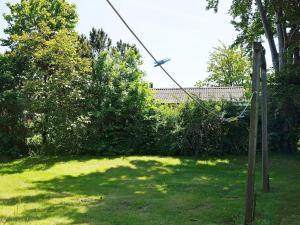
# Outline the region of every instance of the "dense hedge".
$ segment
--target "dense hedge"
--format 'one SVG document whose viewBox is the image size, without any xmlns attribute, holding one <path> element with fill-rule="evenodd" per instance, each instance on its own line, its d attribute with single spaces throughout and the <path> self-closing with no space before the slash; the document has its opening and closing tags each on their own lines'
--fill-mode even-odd
<svg viewBox="0 0 300 225">
<path fill-rule="evenodd" d="M 131 124 L 124 124 L 109 128 L 108 133 L 99 138 L 95 141 L 96 145 L 90 142 L 85 145 L 89 147 L 88 153 L 106 155 L 117 155 L 121 154 L 130 155 L 144 154 L 159 155 L 184 155 L 188 156 L 203 155 L 242 154 L 247 151 L 248 143 L 248 126 L 249 122 L 248 113 L 242 120 L 231 122 L 226 122 L 220 119 L 221 113 L 225 111 L 227 117 L 235 116 L 239 114 L 243 107 L 239 103 L 227 102 L 202 102 L 201 106 L 193 102 L 189 102 L 181 105 L 169 107 L 153 101 L 154 107 L 146 112 L 143 117 Z M 203 109 L 203 106 L 212 110 L 210 111 Z"/>
<path fill-rule="evenodd" d="M 202 102 L 201 107 L 198 103 L 190 102 L 175 109 L 168 109 L 174 111 L 171 115 L 167 115 L 165 119 L 167 122 L 163 123 L 158 131 L 158 137 L 166 137 L 157 140 L 157 149 L 160 149 L 159 154 L 165 154 L 164 150 L 158 146 L 163 146 L 169 150 L 165 153 L 175 155 L 217 155 L 229 153 L 239 154 L 243 153 L 247 150 L 248 138 L 248 118 L 246 117 L 242 120 L 231 122 L 226 122 L 220 119 L 221 112 L 226 112 L 227 117 L 236 116 L 241 110 L 242 106 L 240 106 L 236 103 L 226 102 Z M 211 109 L 208 111 L 205 109 Z"/>
<path fill-rule="evenodd" d="M 20 156 L 38 154 L 98 154 L 103 155 L 128 154 L 189 155 L 235 153 L 243 152 L 247 143 L 247 120 L 228 124 L 191 102 L 172 108 L 155 101 L 151 91 L 143 78 L 144 74 L 140 67 L 142 63 L 141 56 L 135 46 L 119 41 L 115 45 L 103 30 L 92 29 L 89 36 L 79 35 L 75 30 L 78 19 L 75 6 L 64 0 L 48 1 L 32 0 L 8 5 L 10 12 L 3 18 L 9 23 L 5 30 L 8 39 L 1 40 L 1 45 L 6 46 L 7 51 L 0 55 L 0 155 Z M 240 110 L 235 104 L 219 102 L 218 103 L 203 102 L 206 107 L 219 114 L 224 111 L 234 115 Z M 54 10 L 58 7 L 63 10 Z"/>
<path fill-rule="evenodd" d="M 157 155 L 218 155 L 228 153 L 242 153 L 246 151 L 248 142 L 248 118 L 229 123 L 220 120 L 219 116 L 225 111 L 227 117 L 238 115 L 242 108 L 238 103 L 228 102 L 202 102 L 201 105 L 191 102 L 176 106 L 169 106 L 155 100 L 152 92 L 143 80 L 144 73 L 138 68 L 142 63 L 136 47 L 119 42 L 117 46 L 110 49 L 100 51 L 96 58 L 92 58 L 93 69 L 90 74 L 78 77 L 79 72 L 74 74 L 64 74 L 65 66 L 58 63 L 57 67 L 63 74 L 52 74 L 46 84 L 43 79 L 32 78 L 36 71 L 27 71 L 13 64 L 18 62 L 12 54 L 1 55 L 0 94 L 0 155 L 20 156 L 36 154 L 83 154 L 116 155 L 148 154 Z M 17 80 L 16 76 L 19 72 L 28 77 L 21 82 Z M 67 90 L 66 85 L 70 86 Z M 72 56 L 74 60 L 78 60 Z"/>
<path fill-rule="evenodd" d="M 54 40 L 45 40 L 46 46 L 33 42 L 39 47 L 31 48 L 27 46 L 32 44 L 31 39 L 20 38 L 17 48 L 0 56 L 0 79 L 0 154 L 15 156 L 38 154 L 78 154 L 121 155 L 144 154 L 167 155 L 218 155 L 226 153 L 242 153 L 246 150 L 248 134 L 248 122 L 247 118 L 231 123 L 224 122 L 219 118 L 224 111 L 228 117 L 237 115 L 242 109 L 237 103 L 227 102 L 204 102 L 200 105 L 192 102 L 170 107 L 155 100 L 148 85 L 143 79 L 144 74 L 139 67 L 142 63 L 140 54 L 134 46 L 119 41 L 116 46 L 101 48 L 93 46 L 91 40 L 85 39 L 77 40 L 76 34 L 63 30 L 55 35 L 50 37 Z M 36 60 L 29 60 L 25 57 L 20 59 L 17 55 L 29 48 L 27 54 Z M 103 33 L 95 32 L 100 40 L 107 42 L 103 37 Z M 62 52 L 65 58 L 57 61 Z M 82 46 L 88 46 L 84 53 Z M 62 43 L 68 41 L 64 48 Z M 22 59 L 27 63 L 21 64 Z M 39 40 L 45 37 L 41 36 Z"/>
</svg>

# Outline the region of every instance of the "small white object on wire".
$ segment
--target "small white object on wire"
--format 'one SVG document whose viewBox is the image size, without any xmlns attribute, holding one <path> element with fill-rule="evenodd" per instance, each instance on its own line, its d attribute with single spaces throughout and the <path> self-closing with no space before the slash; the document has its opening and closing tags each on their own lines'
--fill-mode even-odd
<svg viewBox="0 0 300 225">
<path fill-rule="evenodd" d="M 154 67 L 160 66 L 172 60 L 169 58 L 165 58 L 167 59 L 163 59 L 156 62 L 155 63 Z"/>
<path fill-rule="evenodd" d="M 194 96 L 182 87 L 166 70 L 162 65 L 167 62 L 171 60 L 169 59 L 157 60 L 141 40 L 135 33 L 116 9 L 109 0 L 106 0 L 106 1 L 117 15 L 124 24 L 132 34 L 142 46 L 155 62 L 155 67 L 160 67 L 163 71 L 180 89 L 188 96 L 193 100 L 198 103 L 199 106 L 204 109 L 210 114 L 214 115 L 222 121 L 229 122 L 237 121 L 239 118 L 243 118 L 248 106 L 248 105 L 245 108 L 239 116 L 228 118 L 224 118 L 224 113 L 222 116 L 218 115 L 211 109 L 209 109 L 201 103 L 201 100 L 197 97 L 199 96 Z M 252 98 L 253 94 L 252 94 L 251 98 L 248 104 L 251 104 L 250 103 Z"/>
</svg>

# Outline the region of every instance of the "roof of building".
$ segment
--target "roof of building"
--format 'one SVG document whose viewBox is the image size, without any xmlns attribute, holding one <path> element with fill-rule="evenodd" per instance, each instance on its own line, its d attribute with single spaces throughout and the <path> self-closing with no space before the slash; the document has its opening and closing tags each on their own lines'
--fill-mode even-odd
<svg viewBox="0 0 300 225">
<path fill-rule="evenodd" d="M 234 86 L 232 87 L 199 87 L 185 88 L 185 90 L 191 94 L 196 96 L 202 100 L 211 100 L 216 101 L 220 100 L 235 101 L 240 100 L 245 97 L 244 96 L 244 87 Z M 188 100 L 189 98 L 186 93 L 179 88 L 153 88 L 155 98 L 160 100 L 166 103 L 172 104 L 176 104 L 184 102 Z"/>
</svg>

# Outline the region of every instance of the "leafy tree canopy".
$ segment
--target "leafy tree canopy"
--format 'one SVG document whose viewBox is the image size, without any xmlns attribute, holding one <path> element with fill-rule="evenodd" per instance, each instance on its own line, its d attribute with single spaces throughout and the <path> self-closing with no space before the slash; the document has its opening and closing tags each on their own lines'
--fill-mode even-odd
<svg viewBox="0 0 300 225">
<path fill-rule="evenodd" d="M 236 47 L 230 47 L 223 44 L 221 46 L 214 48 L 214 51 L 210 54 L 210 58 L 208 64 L 207 71 L 209 72 L 209 76 L 203 81 L 198 82 L 196 85 L 199 86 L 242 86 L 248 91 L 249 91 L 251 79 L 250 75 L 251 69 L 251 61 L 242 48 Z"/>
<path fill-rule="evenodd" d="M 297 0 L 287 0 L 289 1 L 279 0 L 274 1 L 266 0 L 233 0 L 229 12 L 232 17 L 232 23 L 239 33 L 236 39 L 236 44 L 241 44 L 247 47 L 248 51 L 250 50 L 253 42 L 261 39 L 261 35 L 265 35 L 268 41 L 273 63 L 273 67 L 277 73 L 282 70 L 286 61 L 292 62 L 296 58 L 299 62 L 299 50 L 300 40 L 299 36 L 300 28 L 300 18 L 299 14 L 300 8 L 300 2 Z M 219 0 L 207 0 L 207 9 L 213 9 L 217 13 L 219 2 Z M 285 54 L 288 52 L 294 52 L 294 56 L 289 57 Z M 274 36 L 278 38 L 278 48 L 275 44 Z"/>
<path fill-rule="evenodd" d="M 8 39 L 2 41 L 4 46 L 12 46 L 11 38 L 15 35 L 21 35 L 25 33 L 39 32 L 47 27 L 51 31 L 51 35 L 52 34 L 63 28 L 68 29 L 74 29 L 78 21 L 78 17 L 76 12 L 76 8 L 74 4 L 70 4 L 65 0 L 23 0 L 19 3 L 12 4 L 8 3 L 7 5 L 10 9 L 10 13 L 4 15 L 4 19 L 8 22 L 8 27 L 3 31 L 10 36 Z"/>
<path fill-rule="evenodd" d="M 239 33 L 236 39 L 236 44 L 241 44 L 247 47 L 249 52 L 254 41 L 260 40 L 262 35 L 266 37 L 271 55 L 272 59 L 273 68 L 275 72 L 273 82 L 272 92 L 273 98 L 277 100 L 272 102 L 272 110 L 277 114 L 271 114 L 274 119 L 270 127 L 276 129 L 276 138 L 280 143 L 277 148 L 282 149 L 287 152 L 297 151 L 297 145 L 300 135 L 299 128 L 300 124 L 299 107 L 292 99 L 299 99 L 300 85 L 299 73 L 300 59 L 300 0 L 232 0 L 230 11 L 232 18 L 232 23 Z M 207 0 L 207 9 L 213 9 L 217 12 L 219 0 Z"/>
</svg>

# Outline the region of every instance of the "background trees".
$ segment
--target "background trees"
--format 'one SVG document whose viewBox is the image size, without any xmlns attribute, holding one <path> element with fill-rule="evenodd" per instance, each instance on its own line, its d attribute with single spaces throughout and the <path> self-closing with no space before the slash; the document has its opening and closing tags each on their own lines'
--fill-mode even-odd
<svg viewBox="0 0 300 225">
<path fill-rule="evenodd" d="M 14 43 L 12 39 L 14 35 L 20 35 L 25 33 L 29 33 L 38 32 L 42 30 L 46 27 L 53 32 L 63 29 L 73 30 L 76 25 L 78 20 L 78 16 L 76 12 L 76 7 L 74 4 L 70 4 L 65 0 L 54 0 L 50 1 L 44 0 L 24 0 L 19 3 L 12 4 L 8 3 L 7 5 L 10 10 L 10 14 L 3 15 L 9 26 L 4 30 L 6 34 L 9 34 L 9 38 L 4 41 L 3 45 L 12 47 Z"/>
<path fill-rule="evenodd" d="M 226 46 L 225 44 L 221 44 L 221 46 L 216 47 L 210 55 L 210 58 L 208 64 L 207 71 L 209 72 L 209 76 L 203 81 L 198 82 L 196 85 L 201 86 L 240 86 L 244 87 L 247 92 L 249 93 L 251 85 L 251 76 L 250 78 L 251 70 L 251 62 L 249 58 L 243 50 L 243 48 Z"/>
<path fill-rule="evenodd" d="M 298 58 L 299 52 L 299 15 L 300 3 L 296 0 L 283 1 L 283 0 L 274 1 L 264 0 L 266 1 L 256 0 L 251 0 L 247 1 L 239 0 L 237 1 L 233 1 L 229 12 L 232 17 L 232 23 L 236 29 L 236 30 L 240 32 L 236 39 L 236 43 L 242 44 L 250 50 L 252 42 L 260 39 L 261 35 L 265 35 L 268 42 L 270 51 L 272 56 L 273 67 L 275 71 L 280 72 L 284 68 L 285 60 L 283 59 L 290 61 Z M 213 9 L 217 12 L 219 0 L 207 0 L 207 9 Z M 275 37 L 277 37 L 278 49 L 275 44 Z M 293 53 L 288 56 L 284 54 L 288 52 Z"/>
<path fill-rule="evenodd" d="M 89 112 L 91 116 L 91 122 L 88 130 L 90 134 L 87 145 L 91 151 L 104 153 L 108 154 L 108 149 L 111 154 L 115 151 L 122 152 L 128 154 L 135 149 L 144 148 L 149 145 L 148 134 L 152 131 L 147 129 L 154 125 L 147 118 L 154 104 L 154 101 L 147 84 L 143 79 L 144 74 L 139 68 L 142 62 L 141 57 L 135 46 L 124 43 L 121 41 L 117 42 L 116 46 L 111 46 L 111 41 L 103 30 L 99 30 L 93 29 L 90 34 L 90 38 L 82 38 L 89 44 L 91 52 L 90 58 L 93 62 L 92 82 L 89 90 L 90 98 Z"/>
<path fill-rule="evenodd" d="M 75 32 L 74 28 L 78 20 L 75 7 L 64 0 L 24 0 L 19 3 L 8 5 L 10 13 L 4 16 L 9 26 L 4 30 L 8 37 L 1 43 L 10 49 L 0 57 L 0 153 L 13 155 L 40 154 L 77 154 L 86 153 L 109 154 L 182 154 L 186 155 L 199 154 L 220 154 L 225 152 L 238 153 L 243 152 L 247 143 L 247 117 L 241 122 L 224 125 L 219 119 L 192 103 L 185 104 L 172 109 L 154 100 L 148 85 L 143 79 L 144 74 L 140 67 L 142 63 L 141 56 L 137 48 L 133 45 L 120 41 L 114 44 L 105 31 L 93 28 L 88 37 Z M 274 140 L 295 144 L 297 140 L 299 105 L 297 101 L 299 92 L 297 71 L 299 66 L 293 38 L 285 53 L 292 51 L 293 59 L 285 60 L 284 69 L 270 80 L 274 87 L 274 95 L 280 104 L 273 104 L 273 118 Z M 242 48 L 219 46 L 212 54 L 208 68 L 210 75 L 204 82 L 207 86 L 240 85 L 248 89 L 250 63 Z M 245 45 L 262 31 L 263 26 L 254 27 L 257 16 L 248 12 L 244 14 L 249 4 L 235 1 L 231 11 L 237 15 L 249 17 L 241 20 L 242 24 L 236 23 L 236 27 L 244 30 L 248 36 L 243 39 L 237 39 L 237 43 Z M 239 106 L 222 102 L 207 103 L 206 107 L 219 114 L 225 110 L 228 116 L 236 116 L 240 110 Z M 254 31 L 248 29 L 245 21 L 253 21 Z M 296 14 L 289 13 L 286 20 L 293 21 Z M 294 146 L 288 145 L 293 150 Z"/>
<path fill-rule="evenodd" d="M 23 115 L 23 111 L 25 106 L 21 92 L 18 86 L 20 83 L 20 78 L 16 72 L 18 65 L 13 61 L 12 57 L 8 54 L 0 54 L 0 154 L 6 154 L 15 156 L 22 155 L 26 154 L 25 138 L 25 134 L 26 130 L 24 124 Z"/>
<path fill-rule="evenodd" d="M 3 142 L 13 135 L 10 123 L 16 127 L 20 123 L 24 129 L 23 136 L 15 129 L 16 137 L 21 137 L 21 143 L 29 149 L 29 153 L 48 153 L 53 154 L 85 152 L 89 150 L 109 154 L 103 151 L 115 148 L 121 149 L 119 152 L 149 145 L 150 129 L 155 128 L 152 118 L 154 103 L 146 82 L 142 80 L 144 73 L 138 68 L 142 62 L 139 52 L 134 46 L 120 41 L 114 46 L 106 33 L 102 30 L 92 29 L 88 38 L 75 32 L 74 28 L 78 19 L 74 5 L 69 4 L 64 0 L 45 1 L 41 0 L 25 0 L 15 4 L 9 4 L 10 14 L 4 15 L 9 25 L 4 31 L 9 37 L 1 43 L 10 49 L 5 55 L 1 56 L 1 68 L 3 72 L 1 79 L 3 86 L 0 94 L 4 96 L 1 113 L 6 118 L 0 121 L 5 128 Z M 12 104 L 16 104 L 20 101 L 19 111 L 13 115 Z M 9 99 L 8 91 L 13 93 Z M 16 140 L 12 141 L 11 146 L 15 145 Z M 2 148 L 8 148 L 4 143 Z"/>
<path fill-rule="evenodd" d="M 252 43 L 256 40 L 260 40 L 262 35 L 266 37 L 271 55 L 274 72 L 270 88 L 272 89 L 271 98 L 271 105 L 272 113 L 269 117 L 271 120 L 271 125 L 273 132 L 274 140 L 279 140 L 276 148 L 286 152 L 291 152 L 296 151 L 299 138 L 300 114 L 299 106 L 294 100 L 299 98 L 300 86 L 299 70 L 300 48 L 300 25 L 300 18 L 299 14 L 300 8 L 300 3 L 296 0 L 283 1 L 283 0 L 274 1 L 248 0 L 250 1 L 239 0 L 233 1 L 229 12 L 232 17 L 232 23 L 239 33 L 234 44 L 241 44 L 250 50 Z M 207 0 L 207 9 L 213 9 L 217 11 L 219 0 Z"/>
<path fill-rule="evenodd" d="M 89 82 L 90 70 L 90 62 L 82 57 L 78 54 L 79 45 L 77 32 L 73 31 L 77 21 L 77 16 L 74 5 L 69 4 L 63 0 L 50 1 L 30 0 L 19 3 L 8 5 L 11 11 L 10 15 L 4 15 L 9 25 L 5 32 L 9 38 L 3 41 L 3 45 L 8 46 L 11 51 L 7 53 L 15 61 L 20 65 L 17 72 L 20 76 L 21 82 L 17 85 L 21 91 L 23 99 L 26 105 L 24 112 L 24 118 L 27 129 L 26 142 L 32 151 L 59 151 L 68 147 L 70 151 L 75 151 L 74 147 L 80 147 L 78 139 L 82 137 L 82 133 L 81 129 L 88 120 L 85 114 L 82 110 L 85 98 L 83 94 Z"/>
</svg>

